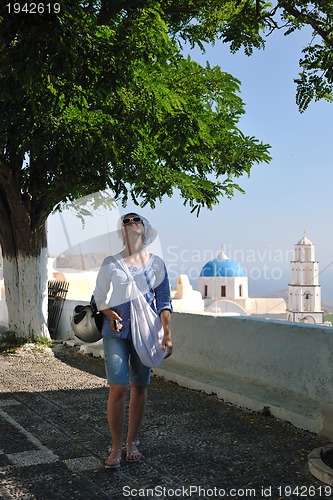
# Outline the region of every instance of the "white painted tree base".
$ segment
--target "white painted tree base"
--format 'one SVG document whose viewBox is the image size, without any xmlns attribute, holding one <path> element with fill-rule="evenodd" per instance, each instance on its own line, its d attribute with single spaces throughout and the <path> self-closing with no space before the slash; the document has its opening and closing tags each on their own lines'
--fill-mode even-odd
<svg viewBox="0 0 333 500">
<path fill-rule="evenodd" d="M 16 258 L 9 258 L 4 256 L 3 261 L 5 288 L 5 294 L 8 313 L 8 326 L 9 330 L 13 331 L 20 337 L 27 338 L 32 335 L 50 338 L 47 325 L 48 292 L 47 279 L 47 249 L 43 248 L 40 257 L 20 255 Z"/>
</svg>

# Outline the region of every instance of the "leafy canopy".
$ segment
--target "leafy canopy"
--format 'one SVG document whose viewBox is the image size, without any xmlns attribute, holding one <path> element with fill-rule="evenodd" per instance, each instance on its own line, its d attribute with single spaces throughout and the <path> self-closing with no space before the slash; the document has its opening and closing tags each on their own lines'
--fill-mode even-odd
<svg viewBox="0 0 333 500">
<path fill-rule="evenodd" d="M 125 203 L 129 195 L 137 203 L 154 205 L 154 201 L 178 189 L 185 202 L 195 209 L 205 206 L 211 208 L 223 196 L 232 196 L 235 189 L 241 190 L 236 178 L 249 173 L 254 164 L 269 161 L 269 146 L 252 137 L 246 136 L 239 130 L 238 123 L 244 111 L 244 104 L 239 96 L 240 82 L 217 67 L 201 66 L 181 53 L 183 43 L 198 44 L 228 42 L 233 52 L 243 47 L 249 56 L 255 48 L 263 48 L 267 34 L 283 27 L 288 35 L 306 25 L 312 27 L 314 36 L 304 50 L 298 82 L 297 102 L 303 111 L 312 99 L 332 99 L 332 2 L 319 0 L 312 2 L 279 0 L 273 5 L 260 0 L 130 0 L 98 1 L 60 0 L 61 12 L 37 14 L 9 14 L 6 5 L 0 8 L 0 204 L 3 213 L 12 203 L 20 201 L 26 210 L 31 230 L 40 227 L 54 207 L 61 207 L 62 203 L 108 187 Z"/>
<path fill-rule="evenodd" d="M 1 154 L 0 181 L 12 171 L 21 197 L 28 200 L 32 227 L 39 225 L 55 206 L 59 207 L 62 203 L 108 187 L 125 203 L 128 196 L 142 204 L 151 203 L 179 188 L 182 197 L 194 207 L 212 207 L 222 195 L 232 196 L 234 189 L 240 189 L 233 179 L 249 172 L 254 163 L 269 161 L 268 147 L 253 137 L 244 136 L 236 126 L 245 108 L 239 96 L 239 82 L 219 68 L 203 67 L 182 55 L 174 35 L 182 18 L 171 18 L 157 2 L 136 2 L 134 7 L 116 9 L 114 3 L 85 2 L 62 0 L 60 13 L 37 15 L 3 13 L 1 20 L 0 89 L 1 120 L 0 129 Z M 189 25 L 182 33 L 184 39 L 189 38 L 191 29 Z"/>
<path fill-rule="evenodd" d="M 238 0 L 182 1 L 177 2 L 165 0 L 160 3 L 170 14 L 170 22 L 177 39 L 189 42 L 193 45 L 198 44 L 204 51 L 204 43 L 229 43 L 231 52 L 235 52 L 242 48 L 247 55 L 251 55 L 254 49 L 262 49 L 269 40 L 269 35 L 276 30 L 281 30 L 286 36 L 291 35 L 296 31 L 306 28 L 309 35 L 309 40 L 299 57 L 300 73 L 294 80 L 297 86 L 296 97 L 296 102 L 301 113 L 306 110 L 311 101 L 316 101 L 324 99 L 332 103 L 333 99 L 333 2 L 329 0 L 274 0 L 270 3 L 263 0 Z"/>
</svg>

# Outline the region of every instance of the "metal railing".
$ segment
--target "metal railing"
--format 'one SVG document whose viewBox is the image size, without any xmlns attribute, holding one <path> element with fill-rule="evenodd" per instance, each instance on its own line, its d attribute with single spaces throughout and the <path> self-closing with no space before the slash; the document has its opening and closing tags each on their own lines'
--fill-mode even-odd
<svg viewBox="0 0 333 500">
<path fill-rule="evenodd" d="M 53 280 L 48 281 L 48 327 L 51 337 L 51 338 L 55 338 L 64 304 L 68 290 L 69 286 L 69 282 Z"/>
</svg>

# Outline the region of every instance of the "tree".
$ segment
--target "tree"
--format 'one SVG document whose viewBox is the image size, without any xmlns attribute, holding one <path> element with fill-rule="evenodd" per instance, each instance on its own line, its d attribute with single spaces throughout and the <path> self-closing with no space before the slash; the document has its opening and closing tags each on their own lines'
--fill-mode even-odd
<svg viewBox="0 0 333 500">
<path fill-rule="evenodd" d="M 301 113 L 306 110 L 311 101 L 316 101 L 324 99 L 332 103 L 333 99 L 333 2 L 329 0 L 277 0 L 270 2 L 263 0 L 232 0 L 203 2 L 174 1 L 165 1 L 166 9 L 170 14 L 174 27 L 180 32 L 180 36 L 191 43 L 214 43 L 221 41 L 230 44 L 230 51 L 235 52 L 242 47 L 247 55 L 251 55 L 254 49 L 263 49 L 270 34 L 277 30 L 283 31 L 286 36 L 304 28 L 308 28 L 309 38 L 309 43 L 303 50 L 299 62 L 301 71 L 294 81 L 297 85 L 296 102 Z M 200 23 L 190 21 L 199 19 Z"/>
<path fill-rule="evenodd" d="M 316 101 L 324 99 L 332 103 L 333 99 L 333 2 L 329 0 L 315 0 L 310 2 L 302 0 L 278 0 L 275 7 L 266 13 L 266 30 L 270 33 L 277 29 L 284 29 L 286 36 L 305 27 L 310 27 L 310 38 L 308 46 L 303 49 L 301 58 L 299 62 L 301 71 L 295 81 L 297 85 L 296 102 L 299 108 L 300 112 L 304 112 L 312 100 Z M 282 24 L 274 18 L 279 11 Z"/>
<path fill-rule="evenodd" d="M 0 238 L 4 261 L 4 273 L 10 328 L 23 337 L 33 334 L 47 336 L 46 315 L 47 296 L 45 223 L 49 214 L 66 202 L 108 187 L 125 204 L 128 196 L 143 206 L 172 193 L 176 187 L 193 211 L 205 206 L 211 208 L 223 196 L 231 197 L 235 189 L 242 190 L 235 180 L 245 173 L 249 175 L 253 164 L 269 161 L 269 146 L 243 134 L 237 127 L 245 106 L 239 97 L 240 83 L 217 67 L 203 67 L 181 54 L 181 43 L 202 44 L 220 39 L 229 43 L 232 51 L 243 46 L 249 55 L 254 48 L 263 46 L 263 30 L 272 27 L 276 13 L 260 1 L 246 0 L 189 0 L 131 0 L 97 1 L 62 0 L 38 13 L 25 12 L 30 4 L 20 2 L 21 12 L 13 13 L 14 3 L 3 6 L 0 11 L 0 210 L 1 217 Z"/>
</svg>

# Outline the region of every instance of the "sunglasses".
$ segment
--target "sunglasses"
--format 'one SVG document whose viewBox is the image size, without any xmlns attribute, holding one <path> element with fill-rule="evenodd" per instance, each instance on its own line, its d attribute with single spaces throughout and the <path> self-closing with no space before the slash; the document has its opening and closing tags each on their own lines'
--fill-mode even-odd
<svg viewBox="0 0 333 500">
<path fill-rule="evenodd" d="M 129 218 L 125 218 L 122 220 L 122 224 L 125 225 L 127 225 L 132 221 L 136 223 L 142 223 L 142 219 L 140 217 L 136 216 L 134 217 Z"/>
</svg>

